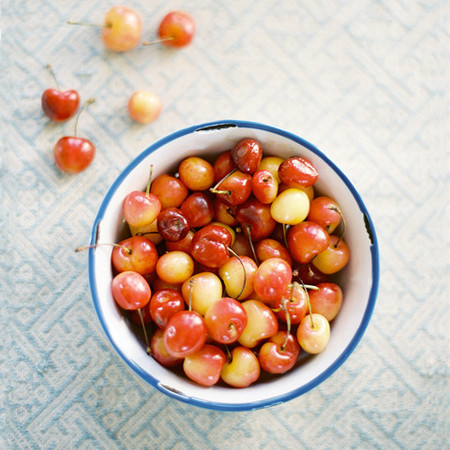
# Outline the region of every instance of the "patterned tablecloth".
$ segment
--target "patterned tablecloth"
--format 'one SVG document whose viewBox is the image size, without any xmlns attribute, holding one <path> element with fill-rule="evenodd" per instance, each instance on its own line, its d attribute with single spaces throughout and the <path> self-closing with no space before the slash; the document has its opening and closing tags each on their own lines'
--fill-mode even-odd
<svg viewBox="0 0 450 450">
<path fill-rule="evenodd" d="M 1 201 L 1 366 L 0 448 L 26 448 L 175 448 L 179 449 L 316 448 L 449 449 L 449 214 L 449 2 L 434 0 L 236 1 L 199 0 L 194 2 L 129 0 L 126 4 L 138 10 L 144 20 L 144 39 L 154 36 L 162 15 L 173 9 L 186 9 L 196 18 L 197 32 L 192 46 L 174 52 L 157 45 L 120 54 L 104 50 L 96 28 L 66 25 L 67 19 L 101 23 L 110 1 L 2 0 L 2 69 L 0 97 L 2 114 Z M 89 242 L 92 223 L 106 190 L 129 161 L 155 140 L 183 127 L 212 120 L 230 118 L 264 122 L 291 131 L 312 142 L 340 166 L 360 192 L 376 225 L 381 253 L 381 283 L 373 318 L 362 340 L 345 364 L 319 387 L 283 405 L 252 412 L 212 412 L 172 400 L 152 388 L 125 367 L 104 336 L 94 312 L 88 286 L 87 255 L 74 253 L 74 247 Z M 45 67 L 50 62 L 62 86 L 78 89 L 83 100 L 96 97 L 79 123 L 80 132 L 97 144 L 97 155 L 91 167 L 78 176 L 62 175 L 53 164 L 53 145 L 62 135 L 72 133 L 74 123 L 52 124 L 42 113 L 39 99 L 44 89 L 55 85 Z M 165 107 L 158 121 L 146 126 L 131 122 L 126 110 L 127 99 L 135 89 L 149 89 L 160 95 Z"/>
</svg>

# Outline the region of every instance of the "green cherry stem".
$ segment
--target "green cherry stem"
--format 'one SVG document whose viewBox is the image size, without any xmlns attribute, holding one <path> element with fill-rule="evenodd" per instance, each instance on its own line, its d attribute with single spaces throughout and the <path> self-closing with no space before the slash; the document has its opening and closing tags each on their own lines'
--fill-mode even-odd
<svg viewBox="0 0 450 450">
<path fill-rule="evenodd" d="M 329 209 L 336 212 L 340 215 L 341 219 L 342 227 L 341 234 L 340 232 L 339 238 L 334 246 L 336 248 L 337 248 L 341 240 L 342 240 L 346 230 L 346 221 L 344 216 L 342 212 L 339 207 L 333 206 L 329 206 L 328 209 Z"/>
<path fill-rule="evenodd" d="M 172 36 L 169 37 L 168 37 L 157 39 L 150 41 L 146 41 L 141 44 L 143 46 L 147 46 L 169 41 L 176 39 Z"/>
<path fill-rule="evenodd" d="M 84 246 L 80 246 L 75 249 L 75 252 L 81 252 L 88 249 L 93 248 L 95 248 L 99 246 L 110 246 L 117 247 L 121 248 L 129 254 L 133 253 L 132 252 L 128 247 L 118 244 L 114 243 L 103 243 L 99 244 L 96 244 Z"/>
<path fill-rule="evenodd" d="M 218 189 L 221 183 L 227 179 L 229 177 L 235 172 L 237 171 L 237 168 L 235 168 L 232 170 L 221 179 L 215 186 L 210 188 L 210 192 L 216 194 L 220 194 L 231 195 L 231 191 L 229 190 L 220 190 Z"/>
<path fill-rule="evenodd" d="M 148 337 L 144 321 L 141 309 L 142 308 L 138 309 L 138 314 L 140 318 L 141 323 L 143 330 L 146 346 L 146 351 L 149 356 L 151 353 L 151 348 L 149 344 Z"/>
<path fill-rule="evenodd" d="M 148 196 L 150 192 L 150 188 L 152 179 L 153 171 L 153 166 L 151 163 L 150 167 L 150 171 L 147 185 L 146 190 L 146 196 Z"/>
<path fill-rule="evenodd" d="M 95 102 L 95 100 L 94 98 L 90 98 L 84 103 L 82 107 L 79 111 L 76 117 L 76 119 L 74 129 L 74 136 L 77 136 L 79 118 L 81 114 L 87 107 L 89 105 Z"/>
<path fill-rule="evenodd" d="M 57 78 L 53 69 L 51 65 L 52 64 L 47 64 L 46 67 L 49 72 L 54 80 L 56 85 L 57 89 L 60 90 L 60 87 Z"/>
<path fill-rule="evenodd" d="M 245 288 L 247 281 L 247 275 L 246 271 L 245 266 L 242 260 L 236 252 L 231 249 L 232 248 L 227 247 L 228 251 L 234 256 L 238 259 L 243 269 L 244 273 L 244 279 L 242 285 L 242 287 L 239 293 L 236 297 L 236 299 L 240 299 L 239 298 L 242 294 Z"/>
</svg>

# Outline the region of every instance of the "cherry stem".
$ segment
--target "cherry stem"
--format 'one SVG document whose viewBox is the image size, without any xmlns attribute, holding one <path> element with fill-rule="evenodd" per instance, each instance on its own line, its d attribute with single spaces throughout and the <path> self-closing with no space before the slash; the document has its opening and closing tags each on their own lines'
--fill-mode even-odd
<svg viewBox="0 0 450 450">
<path fill-rule="evenodd" d="M 310 299 L 307 288 L 303 282 L 301 282 L 301 286 L 303 289 L 306 295 L 307 299 L 309 312 L 311 323 L 311 328 L 313 328 L 314 330 L 315 326 L 313 320 Z"/>
<path fill-rule="evenodd" d="M 95 100 L 94 98 L 90 98 L 84 103 L 82 107 L 79 111 L 76 118 L 74 129 L 74 136 L 77 136 L 78 126 L 79 118 L 81 114 L 86 108 L 89 105 L 95 102 Z"/>
<path fill-rule="evenodd" d="M 146 189 L 146 196 L 148 196 L 150 192 L 150 188 L 152 179 L 153 169 L 153 165 L 150 165 L 150 170 L 149 177 Z"/>
<path fill-rule="evenodd" d="M 141 44 L 143 46 L 147 46 L 156 44 L 172 40 L 176 39 L 175 38 L 174 36 L 169 36 L 171 37 L 168 37 L 157 39 L 150 41 L 146 41 Z"/>
<path fill-rule="evenodd" d="M 110 24 L 103 25 L 90 23 L 82 22 L 67 20 L 66 23 L 70 25 L 90 26 L 92 27 L 101 28 L 105 27 L 110 28 L 113 26 Z"/>
<path fill-rule="evenodd" d="M 237 171 L 237 168 L 235 168 L 232 170 L 221 179 L 215 186 L 210 188 L 209 191 L 215 194 L 220 194 L 231 195 L 231 191 L 229 190 L 218 190 L 218 188 L 223 181 L 224 181 L 235 172 Z"/>
<path fill-rule="evenodd" d="M 242 287 L 239 293 L 236 297 L 236 299 L 240 299 L 239 298 L 242 294 L 245 288 L 247 281 L 247 276 L 245 266 L 242 260 L 239 256 L 235 251 L 228 247 L 227 246 L 228 251 L 234 256 L 238 259 L 243 269 L 244 273 L 244 277 Z"/>
<path fill-rule="evenodd" d="M 141 323 L 143 330 L 145 342 L 147 347 L 146 350 L 147 354 L 150 355 L 151 353 L 151 348 L 149 344 L 147 333 L 143 317 L 141 309 L 142 308 L 138 309 L 138 314 L 140 318 Z"/>
<path fill-rule="evenodd" d="M 192 277 L 189 281 L 189 299 L 188 310 L 191 311 L 192 311 L 192 300 L 193 292 L 192 294 L 194 282 L 195 281 Z"/>
<path fill-rule="evenodd" d="M 95 248 L 99 246 L 109 246 L 118 247 L 123 249 L 129 254 L 133 253 L 131 252 L 133 251 L 129 248 L 125 246 L 119 244 L 113 243 L 99 243 L 101 244 L 96 244 L 84 246 L 80 246 L 75 249 L 75 252 L 80 252 L 91 248 Z"/>
<path fill-rule="evenodd" d="M 337 248 L 340 242 L 343 238 L 344 234 L 346 230 L 346 221 L 344 216 L 342 212 L 339 207 L 331 205 L 332 206 L 328 206 L 328 210 L 329 209 L 336 212 L 340 215 L 342 224 L 342 229 L 338 240 L 334 246 L 334 248 Z"/>
<path fill-rule="evenodd" d="M 60 90 L 60 87 L 54 71 L 51 65 L 52 64 L 47 64 L 46 67 L 50 73 L 55 82 L 56 85 L 58 90 Z"/>
<path fill-rule="evenodd" d="M 285 243 L 286 248 L 288 248 L 287 235 L 287 225 L 283 223 L 282 225 L 283 233 L 284 245 Z"/>
<path fill-rule="evenodd" d="M 280 349 L 283 351 L 285 351 L 291 329 L 291 324 L 290 315 L 286 305 L 288 301 L 292 301 L 293 295 L 293 289 L 291 289 L 291 298 L 289 299 L 283 299 L 282 302 L 282 308 L 285 312 L 287 328 L 286 333 L 286 337 L 284 342 Z"/>
<path fill-rule="evenodd" d="M 250 247 L 255 260 L 256 264 L 259 265 L 259 262 L 256 253 L 251 237 L 251 229 L 250 225 L 246 225 L 245 229 L 246 229 Z"/>
<path fill-rule="evenodd" d="M 225 345 L 225 349 L 228 361 L 231 362 L 232 360 L 232 356 L 230 351 L 228 345 Z"/>
</svg>

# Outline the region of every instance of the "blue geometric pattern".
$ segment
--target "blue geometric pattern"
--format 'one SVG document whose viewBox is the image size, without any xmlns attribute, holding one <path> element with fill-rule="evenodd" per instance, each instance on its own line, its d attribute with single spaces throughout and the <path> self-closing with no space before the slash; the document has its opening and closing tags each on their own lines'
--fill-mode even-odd
<svg viewBox="0 0 450 450">
<path fill-rule="evenodd" d="M 193 449 L 299 448 L 450 449 L 449 340 L 449 154 L 450 2 L 434 0 L 350 0 L 302 2 L 289 0 L 179 2 L 174 0 L 149 2 L 130 0 L 125 3 L 142 13 L 145 40 L 152 38 L 162 17 L 172 9 L 185 9 L 195 17 L 198 31 L 191 46 L 177 51 L 155 46 L 117 55 L 103 49 L 98 28 L 67 26 L 66 19 L 101 23 L 110 2 L 97 0 L 70 2 L 23 0 L 3 0 L 0 107 L 2 112 L 1 197 L 2 250 L 1 255 L 1 369 L 0 449 L 70 448 L 123 449 L 158 448 Z M 315 144 L 341 168 L 361 193 L 376 226 L 381 252 L 381 282 L 374 314 L 362 341 L 343 366 L 314 390 L 285 404 L 253 412 L 213 412 L 193 407 L 169 398 L 147 385 L 124 365 L 104 336 L 93 308 L 88 286 L 87 254 L 74 253 L 74 248 L 89 241 L 92 223 L 105 192 L 128 162 L 155 140 L 187 125 L 228 118 L 258 121 L 289 130 Z M 63 124 L 50 123 L 41 112 L 40 95 L 54 83 L 44 66 L 51 63 L 62 87 L 78 89 L 82 99 L 95 98 L 80 120 L 79 131 L 98 147 L 92 167 L 77 176 L 62 175 L 53 164 L 53 146 L 62 135 L 73 133 L 73 120 Z M 163 114 L 154 124 L 143 126 L 132 122 L 126 111 L 126 102 L 134 89 L 152 89 L 164 102 Z"/>
</svg>

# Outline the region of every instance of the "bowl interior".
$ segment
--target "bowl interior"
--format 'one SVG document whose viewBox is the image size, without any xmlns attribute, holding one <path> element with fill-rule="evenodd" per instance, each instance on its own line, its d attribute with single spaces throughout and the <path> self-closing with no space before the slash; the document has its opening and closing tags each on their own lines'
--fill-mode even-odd
<svg viewBox="0 0 450 450">
<path fill-rule="evenodd" d="M 345 360 L 352 351 L 361 337 L 368 323 L 374 306 L 378 283 L 378 253 L 375 233 L 368 213 L 360 197 L 346 176 L 320 151 L 299 137 L 269 126 L 247 122 L 227 121 L 191 127 L 173 134 L 155 143 L 139 155 L 122 173 L 109 190 L 101 206 L 93 228 L 92 243 L 107 243 L 116 242 L 120 239 L 123 228 L 122 201 L 131 190 L 145 190 L 151 163 L 154 167 L 153 176 L 173 171 L 182 159 L 191 155 L 213 158 L 223 151 L 231 148 L 238 140 L 247 137 L 259 140 L 266 155 L 272 154 L 285 158 L 298 154 L 310 160 L 319 171 L 319 179 L 315 186 L 317 190 L 336 199 L 344 213 L 347 224 L 345 238 L 352 251 L 350 261 L 338 281 L 344 292 L 344 300 L 341 311 L 331 325 L 331 336 L 328 346 L 321 354 L 301 359 L 297 367 L 282 376 L 269 378 L 242 390 L 219 386 L 204 388 L 165 368 L 147 355 L 142 341 L 137 338 L 130 324 L 117 307 L 112 297 L 110 286 L 113 274 L 111 266 L 111 246 L 101 246 L 90 250 L 89 265 L 91 290 L 95 308 L 102 326 L 111 343 L 127 364 L 146 381 L 163 392 L 182 401 L 213 409 L 236 410 L 252 409 L 273 405 L 293 398 L 311 389 L 332 374 Z"/>
</svg>

